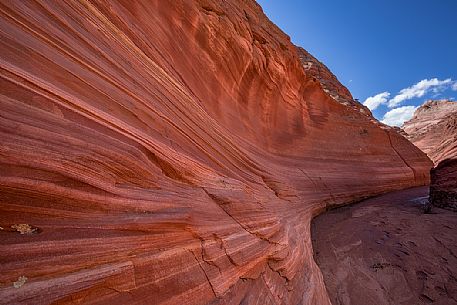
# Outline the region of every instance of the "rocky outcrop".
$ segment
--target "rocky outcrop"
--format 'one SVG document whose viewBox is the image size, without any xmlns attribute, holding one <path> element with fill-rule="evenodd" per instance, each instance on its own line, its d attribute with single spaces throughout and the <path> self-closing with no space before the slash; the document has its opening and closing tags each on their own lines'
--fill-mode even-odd
<svg viewBox="0 0 457 305">
<path fill-rule="evenodd" d="M 300 47 L 297 47 L 299 57 L 303 67 L 305 76 L 318 81 L 324 91 L 336 101 L 368 116 L 372 116 L 372 114 L 368 107 L 365 106 L 354 99 L 348 89 L 340 83 L 334 74 L 321 62 L 304 49 Z"/>
<path fill-rule="evenodd" d="M 387 191 L 428 183 L 430 163 L 424 154 L 394 131 L 375 122 L 371 117 L 337 101 L 324 91 L 320 83 L 305 73 L 297 51 L 287 36 L 268 20 L 254 1 L 158 1 L 14 1 L 0 3 L 0 227 L 0 302 L 8 304 L 241 304 L 329 304 L 321 273 L 313 260 L 309 229 L 311 217 L 328 208 Z"/>
<path fill-rule="evenodd" d="M 403 129 L 408 135 L 407 137 L 418 147 L 425 152 L 432 159 L 436 166 L 431 172 L 430 201 L 433 205 L 457 211 L 457 102 L 441 100 L 442 101 L 428 101 L 417 109 L 412 119 L 404 124 Z"/>
</svg>

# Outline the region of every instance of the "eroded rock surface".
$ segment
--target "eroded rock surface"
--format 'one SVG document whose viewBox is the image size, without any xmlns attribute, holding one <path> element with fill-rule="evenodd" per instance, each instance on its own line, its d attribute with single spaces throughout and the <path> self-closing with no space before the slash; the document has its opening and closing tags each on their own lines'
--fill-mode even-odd
<svg viewBox="0 0 457 305">
<path fill-rule="evenodd" d="M 319 81 L 305 72 L 296 49 L 285 34 L 269 21 L 255 1 L 8 1 L 0 3 L 0 239 L 0 302 L 7 304 L 75 304 L 329 304 L 321 273 L 313 260 L 309 229 L 312 217 L 329 206 L 338 205 L 383 192 L 428 183 L 430 162 L 425 155 L 393 130 L 379 124 L 370 116 L 337 101 L 324 91 Z M 10 226 L 24 224 L 34 229 L 33 234 L 21 234 Z M 19 279 L 28 279 L 19 287 L 13 286 Z"/>
<path fill-rule="evenodd" d="M 433 205 L 457 211 L 457 102 L 441 100 L 442 101 L 428 101 L 423 105 L 417 109 L 412 119 L 404 124 L 403 128 L 408 135 L 408 138 L 418 147 L 428 154 L 428 155 L 434 162 L 436 166 L 431 173 L 430 200 Z"/>
</svg>

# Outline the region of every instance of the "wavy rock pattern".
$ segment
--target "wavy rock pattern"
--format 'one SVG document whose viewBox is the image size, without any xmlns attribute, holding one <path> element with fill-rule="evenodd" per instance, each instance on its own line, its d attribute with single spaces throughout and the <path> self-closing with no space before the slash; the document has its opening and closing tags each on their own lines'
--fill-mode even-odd
<svg viewBox="0 0 457 305">
<path fill-rule="evenodd" d="M 392 130 L 382 126 L 369 116 L 336 101 L 324 91 L 320 82 L 305 74 L 296 49 L 285 34 L 269 21 L 255 1 L 158 1 L 1 1 L 0 6 L 0 227 L 0 303 L 14 304 L 329 304 L 321 273 L 313 260 L 309 229 L 311 217 L 330 206 L 338 205 L 383 192 L 428 183 L 430 163 L 424 154 Z M 16 228 L 27 228 L 22 235 Z"/>
</svg>

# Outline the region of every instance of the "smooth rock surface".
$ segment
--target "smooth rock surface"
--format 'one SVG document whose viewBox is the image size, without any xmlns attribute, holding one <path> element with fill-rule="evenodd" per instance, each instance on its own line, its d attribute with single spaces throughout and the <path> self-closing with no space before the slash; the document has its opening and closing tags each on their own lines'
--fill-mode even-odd
<svg viewBox="0 0 457 305">
<path fill-rule="evenodd" d="M 315 259 L 323 273 L 324 280 L 333 305 L 365 305 L 369 304 L 384 305 L 417 305 L 424 304 L 453 305 L 457 304 L 457 226 L 457 219 L 454 213 L 440 208 L 435 208 L 432 214 L 423 214 L 421 204 L 427 199 L 428 191 L 427 187 L 421 187 L 390 193 L 349 206 L 335 209 L 316 217 L 312 223 L 312 236 Z"/>
<path fill-rule="evenodd" d="M 321 274 L 313 259 L 309 228 L 311 218 L 326 208 L 392 190 L 428 183 L 431 163 L 424 154 L 393 130 L 375 121 L 372 117 L 339 102 L 326 93 L 317 79 L 305 73 L 296 48 L 285 34 L 269 21 L 255 1 L 160 1 L 30 1 L 1 1 L 0 9 L 0 304 L 330 304 Z"/>
</svg>

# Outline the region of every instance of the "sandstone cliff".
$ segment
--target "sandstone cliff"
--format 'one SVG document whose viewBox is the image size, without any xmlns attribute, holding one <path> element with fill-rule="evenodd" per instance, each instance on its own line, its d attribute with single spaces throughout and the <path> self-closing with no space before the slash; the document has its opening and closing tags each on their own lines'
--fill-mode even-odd
<svg viewBox="0 0 457 305">
<path fill-rule="evenodd" d="M 423 153 L 394 131 L 374 121 L 372 117 L 338 101 L 328 93 L 317 78 L 304 70 L 296 48 L 285 34 L 269 21 L 254 1 L 191 0 L 173 1 L 30 1 L 0 2 L 0 227 L 0 303 L 11 304 L 210 304 L 330 304 L 320 272 L 313 260 L 309 229 L 311 218 L 326 208 L 387 191 L 428 183 L 430 162 Z M 351 100 L 350 94 L 344 90 L 339 95 Z"/>
<path fill-rule="evenodd" d="M 403 129 L 408 135 L 407 137 L 418 147 L 425 152 L 434 162 L 436 166 L 431 173 L 430 200 L 433 205 L 457 211 L 457 102 L 441 100 L 437 101 L 428 101 L 417 109 L 412 119 L 404 124 Z"/>
</svg>

